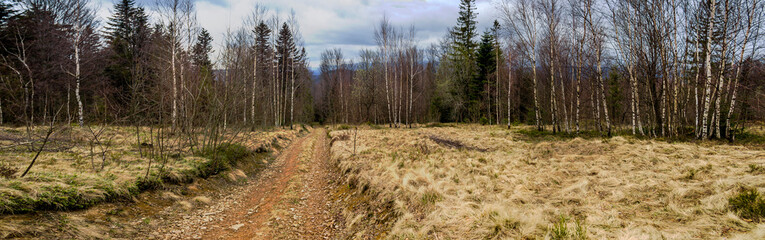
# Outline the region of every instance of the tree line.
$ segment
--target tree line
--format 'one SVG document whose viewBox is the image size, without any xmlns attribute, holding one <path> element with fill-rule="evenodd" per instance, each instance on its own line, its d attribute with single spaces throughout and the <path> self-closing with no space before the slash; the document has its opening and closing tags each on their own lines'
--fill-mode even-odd
<svg viewBox="0 0 765 240">
<path fill-rule="evenodd" d="M 340 48 L 322 52 L 316 80 L 313 76 L 295 13 L 283 14 L 257 5 L 239 28 L 227 30 L 219 53 L 213 51 L 212 36 L 198 24 L 193 0 L 158 0 L 146 8 L 131 0 L 119 0 L 108 19 L 99 19 L 89 0 L 3 1 L 0 8 L 0 124 L 44 125 L 56 117 L 81 126 L 90 124 L 161 125 L 188 132 L 201 126 L 286 127 L 296 122 L 347 123 L 372 123 L 400 127 L 429 122 L 472 122 L 491 124 L 527 123 L 541 129 L 570 133 L 596 131 L 606 135 L 625 130 L 637 135 L 733 139 L 748 121 L 763 120 L 763 58 L 760 40 L 764 10 L 760 0 L 667 0 L 643 1 L 589 0 L 495 0 L 496 18 L 488 29 L 479 30 L 475 0 L 461 0 L 458 20 L 437 44 L 421 44 L 415 26 L 394 26 L 386 16 L 374 25 L 375 47 L 361 51 L 359 56 L 346 56 Z"/>
<path fill-rule="evenodd" d="M 727 138 L 733 140 L 736 132 L 740 132 L 747 121 L 763 121 L 764 64 L 760 40 L 764 10 L 760 0 L 658 0 L 654 1 L 574 0 L 503 0 L 494 2 L 498 15 L 492 26 L 479 35 L 475 0 L 460 0 L 459 18 L 439 43 L 423 47 L 417 40 L 415 27 L 395 27 L 386 16 L 376 26 L 375 37 L 377 49 L 362 50 L 355 63 L 339 49 L 327 50 L 322 56 L 319 80 L 314 88 L 316 120 L 337 123 L 368 123 L 387 124 L 397 127 L 426 122 L 477 122 L 488 124 L 528 123 L 540 130 L 571 133 L 594 130 L 608 136 L 618 130 L 654 137 L 693 136 L 699 138 Z"/>
<path fill-rule="evenodd" d="M 47 123 L 56 115 L 59 120 L 80 125 L 107 123 L 129 125 L 163 125 L 182 130 L 204 126 L 214 121 L 223 124 L 251 127 L 286 126 L 298 121 L 311 121 L 310 73 L 300 31 L 294 13 L 285 19 L 281 14 L 258 6 L 240 29 L 227 31 L 221 52 L 214 56 L 212 35 L 197 22 L 194 0 L 158 0 L 147 6 L 141 6 L 133 0 L 116 1 L 109 19 L 99 19 L 90 0 L 26 0 L 21 1 L 3 1 L 0 5 L 0 106 L 0 124 L 26 125 L 31 126 Z"/>
</svg>

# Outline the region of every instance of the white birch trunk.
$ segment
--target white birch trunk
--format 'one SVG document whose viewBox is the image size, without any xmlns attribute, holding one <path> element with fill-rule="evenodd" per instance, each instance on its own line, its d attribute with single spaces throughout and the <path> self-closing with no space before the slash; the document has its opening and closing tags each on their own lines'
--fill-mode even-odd
<svg viewBox="0 0 765 240">
<path fill-rule="evenodd" d="M 75 49 L 75 78 L 76 82 L 75 91 L 75 96 L 78 106 L 78 123 L 81 128 L 84 125 L 83 108 L 80 92 L 81 76 L 80 63 L 79 44 L 81 37 L 81 26 L 78 26 L 77 33 L 76 32 L 74 51 Z"/>
<path fill-rule="evenodd" d="M 577 49 L 577 65 L 576 100 L 576 111 L 575 118 L 576 132 L 579 133 L 581 129 L 580 128 L 580 107 L 581 89 L 581 85 L 583 66 L 582 68 L 583 62 L 583 56 L 584 46 L 586 38 L 587 28 L 587 24 L 583 22 L 582 26 L 583 28 L 582 37 L 580 40 L 579 49 Z"/>
<path fill-rule="evenodd" d="M 603 106 L 604 117 L 605 119 L 607 132 L 609 137 L 611 134 L 611 127 L 610 122 L 607 105 L 606 98 L 606 91 L 604 85 L 602 74 L 601 57 L 601 48 L 599 45 L 596 49 L 597 66 L 598 82 L 600 86 L 602 93 L 601 97 Z"/>
<path fill-rule="evenodd" d="M 554 43 L 552 37 L 550 39 L 550 72 L 549 70 L 550 76 L 550 82 L 551 90 L 550 88 L 551 93 L 550 98 L 550 107 L 551 111 L 552 123 L 553 132 L 560 131 L 558 120 L 557 122 L 556 113 L 557 115 L 556 104 L 555 83 L 554 79 L 555 71 L 554 48 Z"/>
<path fill-rule="evenodd" d="M 176 44 L 174 40 L 170 40 L 172 41 L 171 46 L 171 62 L 172 80 L 173 96 L 172 103 L 172 107 L 171 120 L 173 129 L 177 128 L 176 127 L 177 111 L 177 97 L 178 95 L 177 90 L 176 67 Z M 175 36 L 175 29 L 173 26 L 173 36 Z"/>
<path fill-rule="evenodd" d="M 570 133 L 570 128 L 568 114 L 566 97 L 565 86 L 566 85 L 562 74 L 562 67 L 559 66 L 558 68 L 561 81 L 561 91 L 562 97 L 563 113 L 565 129 L 566 133 Z"/>
<path fill-rule="evenodd" d="M 709 25 L 707 31 L 707 40 L 705 50 L 705 65 L 706 79 L 705 88 L 704 105 L 702 115 L 702 129 L 701 138 L 706 139 L 709 137 L 708 130 L 708 115 L 710 106 L 711 84 L 712 79 L 711 60 L 711 47 L 712 37 L 714 25 L 714 19 L 716 8 L 716 0 L 711 0 L 709 21 Z"/>
<path fill-rule="evenodd" d="M 726 55 L 728 44 L 728 39 L 727 32 L 729 9 L 728 0 L 725 1 L 724 10 L 723 32 L 722 52 L 721 50 L 722 55 L 720 71 L 717 89 L 715 96 L 716 96 L 715 105 L 715 112 L 713 118 L 713 131 L 716 138 L 721 138 L 720 117 L 721 119 L 721 100 L 723 96 L 724 91 L 723 90 L 725 79 L 725 70 L 727 65 Z"/>
<path fill-rule="evenodd" d="M 384 41 L 383 46 L 383 57 L 385 86 L 386 98 L 387 107 L 388 109 L 389 127 L 391 127 L 393 123 L 393 118 L 392 116 L 393 112 L 391 104 L 390 95 L 390 83 L 388 73 L 388 61 L 389 59 L 387 51 L 387 35 L 385 35 L 383 40 Z"/>
<path fill-rule="evenodd" d="M 695 119 L 694 121 L 695 127 L 694 129 L 696 137 L 700 137 L 701 132 L 699 126 L 700 122 L 699 119 L 699 99 L 698 95 L 699 83 L 700 71 L 701 69 L 700 64 L 698 64 L 695 78 L 693 86 L 694 90 L 694 99 L 695 103 L 694 108 L 694 113 Z M 699 46 L 699 40 L 700 39 L 696 38 L 695 43 L 694 60 L 698 60 L 699 56 L 698 52 Z"/>
</svg>

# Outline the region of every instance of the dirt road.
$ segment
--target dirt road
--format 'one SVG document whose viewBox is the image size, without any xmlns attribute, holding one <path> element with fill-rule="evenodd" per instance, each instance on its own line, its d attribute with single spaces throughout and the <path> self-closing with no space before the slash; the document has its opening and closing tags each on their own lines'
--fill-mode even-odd
<svg viewBox="0 0 765 240">
<path fill-rule="evenodd" d="M 332 239 L 337 231 L 338 208 L 328 198 L 331 192 L 333 179 L 329 165 L 329 142 L 324 128 L 317 128 L 309 135 L 295 141 L 265 170 L 253 179 L 249 180 L 250 184 L 231 192 L 208 206 L 183 216 L 156 236 L 162 239 Z"/>
</svg>

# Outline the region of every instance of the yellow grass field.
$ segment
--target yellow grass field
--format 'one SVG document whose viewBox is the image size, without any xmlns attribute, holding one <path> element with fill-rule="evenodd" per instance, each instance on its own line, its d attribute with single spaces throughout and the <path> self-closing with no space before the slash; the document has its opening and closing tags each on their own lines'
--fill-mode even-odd
<svg viewBox="0 0 765 240">
<path fill-rule="evenodd" d="M 729 208 L 728 199 L 736 195 L 743 186 L 765 191 L 765 152 L 761 146 L 739 146 L 720 143 L 672 143 L 623 137 L 587 139 L 578 138 L 539 141 L 519 133 L 524 127 L 509 129 L 493 126 L 458 125 L 442 127 L 409 129 L 359 129 L 356 135 L 353 130 L 332 130 L 332 154 L 348 181 L 354 183 L 356 189 L 368 189 L 378 196 L 374 201 L 392 203 L 389 210 L 395 217 L 386 236 L 393 239 L 711 239 L 765 239 L 765 225 L 741 218 Z M 346 211 L 346 229 L 363 229 L 365 216 Z M 359 230 L 357 236 L 366 234 Z"/>
</svg>

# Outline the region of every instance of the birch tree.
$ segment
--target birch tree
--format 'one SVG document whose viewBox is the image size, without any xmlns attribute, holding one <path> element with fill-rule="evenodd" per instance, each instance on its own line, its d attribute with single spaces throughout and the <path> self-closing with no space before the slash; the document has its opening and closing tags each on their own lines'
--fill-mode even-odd
<svg viewBox="0 0 765 240">
<path fill-rule="evenodd" d="M 544 0 L 540 6 L 544 13 L 544 20 L 546 20 L 549 49 L 549 65 L 550 87 L 550 107 L 552 122 L 553 132 L 560 131 L 559 116 L 558 117 L 556 98 L 557 98 L 556 91 L 555 73 L 556 71 L 555 65 L 557 58 L 556 46 L 558 43 L 558 38 L 557 33 L 559 21 L 560 20 L 559 11 L 557 5 L 557 0 Z"/>
<path fill-rule="evenodd" d="M 389 127 L 392 127 L 393 121 L 393 109 L 391 105 L 390 92 L 389 67 L 390 56 L 389 53 L 390 46 L 392 42 L 392 35 L 396 34 L 395 33 L 386 14 L 380 21 L 375 31 L 375 37 L 377 44 L 380 49 L 383 66 L 383 73 L 385 85 L 385 94 L 388 113 L 388 119 Z"/>
<path fill-rule="evenodd" d="M 520 42 L 522 49 L 526 56 L 531 62 L 532 74 L 534 107 L 536 124 L 537 130 L 543 130 L 542 126 L 541 117 L 537 95 L 537 58 L 536 54 L 537 50 L 537 40 L 539 28 L 539 13 L 534 3 L 529 0 L 503 0 L 500 6 L 501 15 L 506 24 Z"/>
<path fill-rule="evenodd" d="M 180 43 L 182 35 L 182 7 L 185 1 L 190 1 L 188 0 L 156 0 L 156 10 L 160 13 L 161 19 L 161 23 L 168 29 L 170 50 L 169 48 L 170 58 L 168 62 L 170 66 L 172 87 L 171 123 L 174 130 L 177 126 L 178 106 L 178 95 L 179 90 L 178 85 L 178 73 L 177 69 L 178 61 L 178 56 L 180 49 Z"/>
<path fill-rule="evenodd" d="M 708 114 L 710 109 L 711 95 L 712 74 L 711 63 L 711 48 L 712 38 L 714 27 L 714 22 L 716 7 L 716 0 L 710 0 L 710 6 L 707 30 L 706 42 L 705 51 L 705 61 L 704 65 L 706 77 L 706 81 L 704 85 L 705 92 L 704 99 L 704 104 L 702 114 L 703 115 L 702 122 L 702 129 L 701 138 L 706 140 L 709 136 L 708 131 Z"/>
<path fill-rule="evenodd" d="M 75 79 L 75 94 L 78 110 L 78 124 L 81 128 L 84 124 L 83 109 L 83 105 L 81 97 L 81 47 L 84 33 L 85 35 L 86 28 L 91 27 L 94 22 L 94 16 L 92 10 L 89 8 L 90 0 L 74 0 L 72 15 L 72 25 L 73 29 L 72 44 L 74 52 L 74 62 L 75 68 L 74 73 L 69 72 Z"/>
<path fill-rule="evenodd" d="M 754 19 L 756 10 L 762 10 L 760 6 L 758 5 L 759 1 L 757 0 L 751 0 L 746 2 L 752 5 L 747 6 L 745 5 L 743 9 L 749 8 L 749 13 L 746 17 L 747 21 L 744 37 L 743 43 L 741 45 L 741 49 L 736 67 L 736 72 L 734 76 L 734 81 L 731 88 L 732 93 L 731 94 L 730 107 L 727 115 L 726 122 L 726 132 L 725 136 L 729 138 L 731 141 L 735 140 L 735 136 L 731 130 L 731 120 L 736 108 L 737 92 L 739 85 L 739 81 L 741 74 L 741 70 L 743 62 L 747 44 L 749 40 L 750 34 L 752 31 Z M 752 51 L 752 55 L 754 55 L 754 51 Z"/>
</svg>

